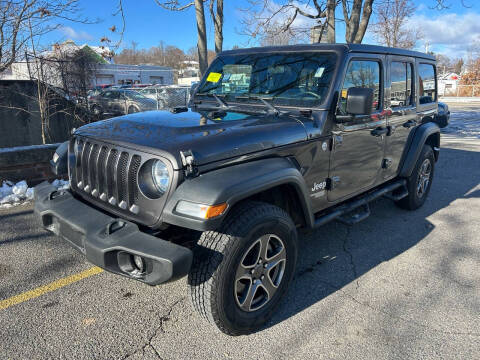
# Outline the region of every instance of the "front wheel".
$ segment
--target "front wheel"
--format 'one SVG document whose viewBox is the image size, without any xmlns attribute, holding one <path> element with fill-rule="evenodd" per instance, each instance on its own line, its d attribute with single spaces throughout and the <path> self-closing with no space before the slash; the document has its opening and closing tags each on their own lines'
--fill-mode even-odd
<svg viewBox="0 0 480 360">
<path fill-rule="evenodd" d="M 435 158 L 432 147 L 428 145 L 424 145 L 424 146 L 411 175 L 407 180 L 408 196 L 400 200 L 396 204 L 400 207 L 409 210 L 414 210 L 422 206 L 426 200 L 430 190 L 434 174 Z"/>
<path fill-rule="evenodd" d="M 128 109 L 128 114 L 130 114 L 135 113 L 139 111 L 137 107 L 133 106 L 130 106 Z"/>
<path fill-rule="evenodd" d="M 92 111 L 95 116 L 101 116 L 103 112 L 101 108 L 97 105 L 93 105 L 92 107 Z"/>
<path fill-rule="evenodd" d="M 297 236 L 296 227 L 286 212 L 280 208 L 266 203 L 256 202 L 247 202 L 232 210 L 221 229 L 203 233 L 195 249 L 193 263 L 189 278 L 192 302 L 195 308 L 204 318 L 213 323 L 223 332 L 230 335 L 238 335 L 251 333 L 262 327 L 270 318 L 278 306 L 292 279 L 296 265 L 297 251 Z"/>
</svg>

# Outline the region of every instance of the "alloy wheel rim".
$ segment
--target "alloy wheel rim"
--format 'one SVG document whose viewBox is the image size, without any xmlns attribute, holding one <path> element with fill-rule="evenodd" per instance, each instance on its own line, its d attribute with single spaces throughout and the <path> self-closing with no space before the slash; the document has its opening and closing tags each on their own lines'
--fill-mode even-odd
<svg viewBox="0 0 480 360">
<path fill-rule="evenodd" d="M 430 182 L 431 172 L 432 168 L 430 159 L 425 159 L 420 167 L 420 169 L 417 182 L 417 197 L 422 198 L 425 194 L 428 188 Z"/>
<path fill-rule="evenodd" d="M 241 310 L 248 312 L 256 311 L 263 307 L 270 302 L 283 280 L 286 262 L 286 251 L 284 243 L 277 235 L 271 234 L 266 234 L 257 239 L 247 250 L 242 257 L 235 274 L 234 295 L 236 301 Z"/>
</svg>

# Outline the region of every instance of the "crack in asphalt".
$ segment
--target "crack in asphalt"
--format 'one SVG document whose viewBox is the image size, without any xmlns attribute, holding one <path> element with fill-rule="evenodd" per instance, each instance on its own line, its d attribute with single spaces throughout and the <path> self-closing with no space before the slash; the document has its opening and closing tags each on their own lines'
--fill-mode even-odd
<svg viewBox="0 0 480 360">
<path fill-rule="evenodd" d="M 351 228 L 348 226 L 346 228 L 346 233 L 342 243 L 343 251 L 349 256 L 349 260 L 351 269 L 356 285 L 357 291 L 359 287 L 358 275 L 356 267 L 354 260 L 353 255 L 349 249 L 347 247 L 347 243 L 349 239 L 350 235 Z"/>
<path fill-rule="evenodd" d="M 150 347 L 156 355 L 158 359 L 162 360 L 163 358 L 161 356 L 152 344 L 153 339 L 157 336 L 159 332 L 165 333 L 164 325 L 166 321 L 169 321 L 171 314 L 176 306 L 180 303 L 185 300 L 184 296 L 173 303 L 168 309 L 167 313 L 159 318 L 160 323 L 153 333 L 148 339 L 143 346 L 130 353 L 128 353 L 120 360 L 125 360 L 141 351 L 142 351 L 142 354 L 145 354 L 146 349 Z"/>
</svg>

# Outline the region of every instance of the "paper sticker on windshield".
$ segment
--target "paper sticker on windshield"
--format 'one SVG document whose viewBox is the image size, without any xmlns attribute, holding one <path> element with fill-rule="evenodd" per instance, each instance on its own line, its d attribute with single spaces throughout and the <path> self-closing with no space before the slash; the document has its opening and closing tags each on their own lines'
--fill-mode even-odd
<svg viewBox="0 0 480 360">
<path fill-rule="evenodd" d="M 215 83 L 219 81 L 222 75 L 221 73 L 210 72 L 207 78 L 208 83 L 209 82 L 211 82 Z"/>
<path fill-rule="evenodd" d="M 324 67 L 319 67 L 316 71 L 314 76 L 315 78 L 319 78 L 322 77 L 323 74 L 325 69 Z"/>
</svg>

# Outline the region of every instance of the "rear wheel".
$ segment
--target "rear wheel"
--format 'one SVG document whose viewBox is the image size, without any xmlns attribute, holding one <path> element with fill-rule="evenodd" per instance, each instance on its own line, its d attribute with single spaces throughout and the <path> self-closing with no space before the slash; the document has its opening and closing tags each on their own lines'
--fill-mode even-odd
<svg viewBox="0 0 480 360">
<path fill-rule="evenodd" d="M 407 197 L 397 201 L 397 205 L 402 208 L 410 210 L 414 210 L 422 206 L 426 200 L 430 190 L 434 173 L 435 159 L 432 147 L 428 145 L 424 145 L 422 151 L 411 175 L 407 180 L 407 188 L 409 193 Z"/>
<path fill-rule="evenodd" d="M 192 268 L 189 277 L 191 296 L 194 307 L 204 318 L 213 323 L 223 332 L 232 335 L 248 334 L 261 328 L 273 314 L 286 291 L 294 273 L 297 255 L 297 234 L 295 226 L 289 216 L 280 208 L 269 204 L 257 202 L 246 202 L 233 210 L 219 231 L 204 232 L 196 246 Z"/>
<path fill-rule="evenodd" d="M 135 113 L 139 111 L 137 107 L 133 106 L 130 106 L 128 109 L 128 114 L 130 114 Z"/>
</svg>

